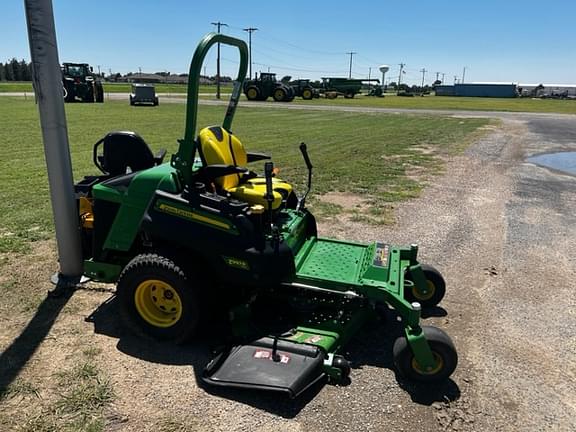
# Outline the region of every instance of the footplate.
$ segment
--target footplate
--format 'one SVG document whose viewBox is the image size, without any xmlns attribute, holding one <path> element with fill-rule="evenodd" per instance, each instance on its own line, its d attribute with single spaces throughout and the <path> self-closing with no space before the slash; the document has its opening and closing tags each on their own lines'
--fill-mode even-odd
<svg viewBox="0 0 576 432">
<path fill-rule="evenodd" d="M 265 390 L 284 393 L 293 399 L 325 376 L 323 371 L 324 353 L 317 347 L 293 342 L 269 337 L 265 337 L 248 344 L 236 346 L 231 349 L 220 354 L 206 366 L 202 378 L 204 383 L 215 386 L 230 387 Z"/>
</svg>

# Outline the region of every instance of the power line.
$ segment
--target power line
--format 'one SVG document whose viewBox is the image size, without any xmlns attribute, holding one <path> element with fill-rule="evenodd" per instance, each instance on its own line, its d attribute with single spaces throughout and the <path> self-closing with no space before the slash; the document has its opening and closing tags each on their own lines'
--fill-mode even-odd
<svg viewBox="0 0 576 432">
<path fill-rule="evenodd" d="M 258 28 L 248 27 L 250 28 L 244 28 L 243 31 L 245 31 L 249 33 L 249 58 L 250 62 L 249 79 L 252 79 L 252 43 L 251 41 L 253 32 L 258 30 Z"/>
<path fill-rule="evenodd" d="M 217 48 L 217 67 L 216 82 L 217 86 L 216 97 L 218 99 L 220 99 L 220 49 L 220 44 L 218 41 Z M 225 26 L 227 27 L 228 25 L 219 21 L 218 22 L 214 22 L 210 23 L 217 26 L 217 31 L 219 34 L 221 30 L 221 26 Z"/>
</svg>

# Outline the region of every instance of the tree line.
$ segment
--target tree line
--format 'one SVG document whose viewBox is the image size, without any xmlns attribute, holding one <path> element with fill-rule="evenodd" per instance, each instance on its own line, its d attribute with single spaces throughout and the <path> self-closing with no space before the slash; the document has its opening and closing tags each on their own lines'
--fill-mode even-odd
<svg viewBox="0 0 576 432">
<path fill-rule="evenodd" d="M 15 57 L 13 59 L 4 63 L 0 62 L 0 81 L 32 81 L 32 64 L 27 62 L 24 60 L 18 61 Z"/>
</svg>

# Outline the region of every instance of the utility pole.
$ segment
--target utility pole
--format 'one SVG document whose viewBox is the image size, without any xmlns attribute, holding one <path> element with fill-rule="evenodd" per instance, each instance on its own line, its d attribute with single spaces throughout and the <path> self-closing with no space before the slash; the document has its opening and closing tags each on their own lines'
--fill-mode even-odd
<svg viewBox="0 0 576 432">
<path fill-rule="evenodd" d="M 373 68 L 369 67 L 368 81 L 369 79 L 370 81 L 371 75 L 371 69 Z"/>
<path fill-rule="evenodd" d="M 442 73 L 442 82 L 444 85 L 445 74 L 446 73 Z"/>
<path fill-rule="evenodd" d="M 421 87 L 423 90 L 425 78 L 425 75 L 427 71 L 425 68 L 423 68 L 419 71 L 422 73 L 422 83 Z"/>
<path fill-rule="evenodd" d="M 434 81 L 438 81 L 440 73 L 441 72 L 436 72 L 436 80 Z"/>
<path fill-rule="evenodd" d="M 99 65 L 97 65 L 98 71 L 98 75 L 101 76 L 101 69 L 100 71 L 101 66 Z"/>
<path fill-rule="evenodd" d="M 252 63 L 251 44 L 251 37 L 253 32 L 258 30 L 258 28 L 254 28 L 251 27 L 243 29 L 243 31 L 249 32 L 249 79 L 252 79 Z"/>
<path fill-rule="evenodd" d="M 142 75 L 141 68 L 141 67 L 139 67 L 139 77 L 141 80 L 141 73 Z"/>
<path fill-rule="evenodd" d="M 346 54 L 350 55 L 349 70 L 349 79 L 351 79 L 352 67 L 352 61 L 353 55 L 358 54 L 355 52 L 347 52 Z"/>
<path fill-rule="evenodd" d="M 465 80 L 466 66 L 463 67 L 462 82 L 460 83 L 464 84 Z"/>
<path fill-rule="evenodd" d="M 216 82 L 217 86 L 216 99 L 220 99 L 221 94 L 220 93 L 220 44 L 218 41 L 217 48 L 217 67 Z M 217 32 L 220 33 L 221 27 L 222 26 L 228 26 L 228 25 L 219 21 L 217 22 L 213 22 L 210 24 L 218 26 L 217 27 Z"/>
<path fill-rule="evenodd" d="M 454 75 L 454 84 L 456 84 L 458 79 L 457 75 Z"/>
<path fill-rule="evenodd" d="M 403 69 L 405 65 L 404 63 L 400 63 L 399 66 L 400 66 L 398 82 L 397 86 L 397 90 L 399 90 L 399 85 L 400 87 L 401 80 Z"/>
</svg>

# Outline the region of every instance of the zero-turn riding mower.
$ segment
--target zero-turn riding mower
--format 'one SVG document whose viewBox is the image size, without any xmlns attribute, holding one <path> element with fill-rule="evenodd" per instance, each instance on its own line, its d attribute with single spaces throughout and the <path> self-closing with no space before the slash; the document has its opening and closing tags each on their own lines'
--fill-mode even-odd
<svg viewBox="0 0 576 432">
<path fill-rule="evenodd" d="M 94 146 L 94 162 L 103 174 L 85 177 L 76 187 L 83 243 L 85 275 L 95 280 L 117 283 L 117 297 L 129 325 L 135 330 L 162 339 L 181 342 L 192 336 L 201 318 L 219 311 L 233 342 L 207 365 L 201 379 L 208 385 L 276 390 L 295 397 L 326 376 L 334 383 L 347 378 L 351 366 L 341 354 L 346 343 L 364 326 L 374 320 L 385 304 L 394 309 L 403 322 L 404 334 L 394 343 L 393 352 L 396 370 L 409 379 L 432 381 L 447 379 L 457 365 L 457 353 L 451 340 L 441 329 L 420 326 L 421 309 L 436 305 L 445 293 L 445 282 L 438 271 L 417 261 L 418 246 L 403 247 L 377 242 L 366 244 L 318 237 L 315 218 L 306 208 L 306 198 L 311 187 L 312 165 L 305 143 L 299 146 L 308 170 L 308 191 L 298 197 L 290 183 L 276 177 L 274 166 L 267 155 L 248 152 L 230 129 L 247 68 L 247 47 L 243 41 L 213 32 L 202 39 L 191 62 L 185 134 L 169 163 L 162 163 L 164 154 L 154 155 L 141 137 L 131 132 L 111 132 Z M 237 47 L 240 52 L 239 72 L 222 126 L 205 127 L 196 134 L 198 83 L 203 59 L 211 46 L 219 42 Z M 247 167 L 249 163 L 266 160 L 263 173 L 257 174 Z"/>
</svg>

